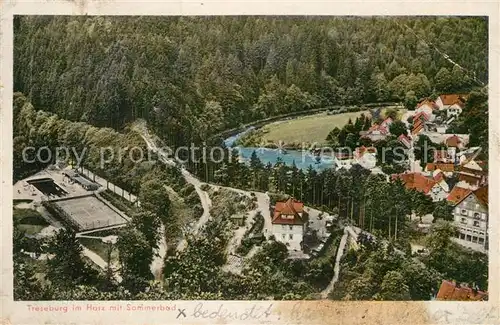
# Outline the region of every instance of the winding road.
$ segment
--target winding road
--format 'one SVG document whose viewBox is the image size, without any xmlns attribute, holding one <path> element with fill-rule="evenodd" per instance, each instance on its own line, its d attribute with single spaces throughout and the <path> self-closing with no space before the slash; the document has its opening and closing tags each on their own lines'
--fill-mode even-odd
<svg viewBox="0 0 500 325">
<path fill-rule="evenodd" d="M 202 182 L 200 181 L 185 169 L 181 167 L 181 171 L 186 181 L 187 182 L 193 185 L 200 199 L 203 210 L 202 215 L 191 231 L 196 235 L 203 226 L 209 220 L 210 214 L 211 201 L 207 193 L 201 189 Z M 140 134 L 147 145 L 148 149 L 158 154 L 159 160 L 170 166 L 177 166 L 176 162 L 173 159 L 169 158 L 167 153 L 163 149 L 159 148 L 151 135 L 148 131 L 144 121 L 139 121 L 134 124 L 133 128 Z M 157 280 L 161 275 L 167 250 L 167 245 L 164 232 L 164 228 L 162 225 L 160 239 L 158 243 L 158 248 L 155 253 L 155 256 L 150 267 L 152 272 Z M 183 251 L 187 245 L 187 241 L 183 238 L 176 247 L 177 251 Z"/>
<path fill-rule="evenodd" d="M 248 213 L 252 216 L 247 219 L 246 225 L 236 231 L 236 235 L 231 241 L 227 248 L 228 255 L 232 256 L 239 244 L 246 229 L 249 227 L 257 212 L 259 212 L 263 215 L 265 222 L 263 231 L 267 240 L 272 234 L 272 225 L 270 211 L 269 207 L 270 199 L 267 193 L 258 192 L 254 192 L 257 199 L 257 207 Z M 207 192 L 200 188 L 204 184 L 185 169 L 181 167 L 181 171 L 186 181 L 194 186 L 200 198 L 203 209 L 203 214 L 191 231 L 196 235 L 203 226 L 210 218 L 210 213 L 211 201 Z M 345 252 L 346 246 L 348 242 L 348 237 L 352 235 L 352 229 L 346 226 L 337 251 L 333 277 L 329 284 L 320 294 L 322 299 L 327 299 L 329 294 L 333 291 L 335 285 L 338 280 L 340 271 L 340 261 Z M 149 149 L 157 153 L 161 161 L 171 166 L 177 166 L 176 162 L 172 159 L 161 149 L 156 144 L 147 130 L 145 123 L 139 123 L 135 125 L 136 130 L 141 134 Z M 155 277 L 160 276 L 164 263 L 164 259 L 167 249 L 167 245 L 165 241 L 165 237 L 163 234 L 159 243 L 159 249 L 151 265 L 151 269 Z M 241 258 L 229 258 L 227 263 L 224 267 L 225 270 L 236 268 L 232 271 L 237 273 L 241 267 Z M 184 250 L 188 243 L 183 239 L 177 246 L 178 251 Z M 226 187 L 228 189 L 248 195 L 249 191 Z M 253 255 L 257 252 L 258 248 L 253 247 L 249 256 Z M 221 186 L 210 185 L 216 188 L 221 188 Z M 162 226 L 161 231 L 165 231 Z"/>
</svg>

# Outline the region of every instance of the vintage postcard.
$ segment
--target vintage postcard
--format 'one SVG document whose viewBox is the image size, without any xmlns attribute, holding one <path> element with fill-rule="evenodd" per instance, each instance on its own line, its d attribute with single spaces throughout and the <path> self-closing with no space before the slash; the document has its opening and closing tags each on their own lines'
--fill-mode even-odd
<svg viewBox="0 0 500 325">
<path fill-rule="evenodd" d="M 1 62 L 1 146 L 2 206 L 1 319 L 3 324 L 499 324 L 499 232 L 498 177 L 494 171 L 499 167 L 498 3 L 382 2 L 197 2 L 14 1 L 2 3 Z"/>
</svg>

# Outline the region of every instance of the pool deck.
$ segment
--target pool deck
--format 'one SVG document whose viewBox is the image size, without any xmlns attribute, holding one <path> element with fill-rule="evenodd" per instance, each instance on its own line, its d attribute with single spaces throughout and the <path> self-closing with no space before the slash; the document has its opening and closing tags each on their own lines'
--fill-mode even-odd
<svg viewBox="0 0 500 325">
<path fill-rule="evenodd" d="M 49 178 L 53 179 L 54 183 L 56 184 L 68 193 L 65 197 L 81 196 L 83 195 L 92 193 L 82 188 L 79 184 L 75 183 L 71 184 L 67 179 L 68 178 L 64 179 L 64 175 L 62 174 L 62 170 L 50 170 L 46 169 L 25 179 L 19 181 L 14 184 L 13 195 L 14 200 L 20 199 L 24 199 L 36 201 L 41 201 L 43 197 L 47 197 L 35 187 L 29 184 L 28 181 L 43 178 Z"/>
</svg>

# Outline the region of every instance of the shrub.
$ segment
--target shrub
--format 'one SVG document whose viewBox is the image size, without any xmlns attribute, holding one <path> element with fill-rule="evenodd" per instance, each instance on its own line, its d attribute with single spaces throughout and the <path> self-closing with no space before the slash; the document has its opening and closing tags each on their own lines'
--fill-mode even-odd
<svg viewBox="0 0 500 325">
<path fill-rule="evenodd" d="M 193 192 L 192 192 L 184 199 L 185 203 L 192 205 L 201 203 L 200 202 L 200 199 L 197 192 L 195 191 Z"/>
<path fill-rule="evenodd" d="M 209 191 L 211 189 L 210 185 L 209 185 L 205 183 L 206 184 L 202 184 L 200 187 L 201 190 L 205 191 Z"/>
<path fill-rule="evenodd" d="M 188 183 L 183 187 L 182 188 L 179 193 L 182 197 L 187 197 L 191 195 L 195 190 L 195 188 L 193 184 Z"/>
</svg>

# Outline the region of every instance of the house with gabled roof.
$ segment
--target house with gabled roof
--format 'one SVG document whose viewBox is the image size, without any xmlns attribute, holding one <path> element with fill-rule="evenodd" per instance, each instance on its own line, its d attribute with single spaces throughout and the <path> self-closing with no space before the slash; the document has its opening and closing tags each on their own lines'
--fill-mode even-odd
<svg viewBox="0 0 500 325">
<path fill-rule="evenodd" d="M 439 201 L 444 199 L 447 197 L 449 188 L 444 177 L 437 176 L 438 172 L 435 179 L 433 174 L 429 177 L 417 172 L 409 172 L 395 175 L 391 175 L 393 180 L 400 179 L 403 183 L 407 189 L 412 189 L 423 193 L 431 197 L 433 201 Z"/>
<path fill-rule="evenodd" d="M 439 108 L 441 110 L 446 110 L 448 119 L 453 116 L 458 116 L 462 111 L 465 105 L 465 100 L 466 102 L 467 95 L 461 94 L 443 94 L 438 97 L 435 103 Z"/>
<path fill-rule="evenodd" d="M 488 172 L 487 171 L 487 166 L 485 163 L 476 161 L 474 159 L 470 159 L 463 162 L 460 166 L 458 172 L 458 177 L 459 181 L 463 181 L 468 183 L 474 187 L 478 187 L 486 184 Z"/>
<path fill-rule="evenodd" d="M 443 149 L 438 149 L 434 150 L 434 159 L 433 161 L 437 163 L 455 163 L 456 161 L 456 148 L 450 147 L 451 148 Z"/>
<path fill-rule="evenodd" d="M 461 149 L 464 148 L 464 142 L 461 138 L 456 135 L 454 135 L 449 137 L 445 140 L 445 144 L 450 148 L 457 148 Z"/>
<path fill-rule="evenodd" d="M 362 146 L 356 148 L 354 153 L 355 163 L 356 163 L 367 169 L 371 169 L 375 167 L 377 162 L 377 149 L 374 147 L 368 147 Z"/>
<path fill-rule="evenodd" d="M 434 110 L 439 110 L 439 108 L 434 101 L 428 99 L 424 99 L 424 100 L 417 104 L 416 108 L 416 112 L 418 113 L 421 112 L 425 112 L 428 116 L 432 115 Z"/>
<path fill-rule="evenodd" d="M 481 291 L 477 288 L 472 288 L 466 285 L 461 285 L 453 281 L 443 280 L 436 296 L 436 300 L 455 301 L 481 301 L 486 300 L 488 295 L 487 292 Z"/>
<path fill-rule="evenodd" d="M 455 169 L 455 167 L 453 163 L 427 163 L 425 169 L 426 173 L 431 173 L 437 170 L 439 170 L 444 173 L 448 177 L 452 175 Z"/>
<path fill-rule="evenodd" d="M 488 187 L 487 185 L 471 191 L 459 200 L 458 199 L 453 211 L 454 218 L 454 222 L 458 230 L 458 234 L 455 240 L 460 244 L 480 252 L 486 252 L 488 249 Z"/>
<path fill-rule="evenodd" d="M 411 139 L 407 136 L 403 134 L 401 134 L 398 138 L 399 141 L 404 145 L 405 145 L 405 147 L 409 149 L 411 146 Z"/>
<path fill-rule="evenodd" d="M 388 117 L 383 121 L 379 124 L 378 123 L 374 123 L 367 131 L 360 131 L 360 136 L 365 138 L 369 138 L 372 142 L 385 139 L 390 133 L 390 129 L 389 131 L 390 126 L 393 122 L 392 118 Z"/>
<path fill-rule="evenodd" d="M 304 210 L 304 205 L 302 202 L 298 201 L 293 198 L 289 198 L 287 201 L 277 202 L 272 213 L 272 231 L 276 241 L 279 241 L 283 243 L 291 250 L 301 250 L 302 248 L 303 236 L 305 229 L 307 214 Z"/>
<path fill-rule="evenodd" d="M 452 190 L 447 197 L 447 201 L 451 203 L 452 204 L 457 204 L 463 199 L 469 195 L 472 191 L 471 189 L 467 187 L 463 187 L 457 184 L 458 185 L 454 186 Z"/>
<path fill-rule="evenodd" d="M 416 135 L 425 130 L 425 123 L 429 121 L 430 119 L 430 115 L 423 111 L 418 113 L 413 116 L 413 125 L 411 133 L 412 135 Z"/>
</svg>

